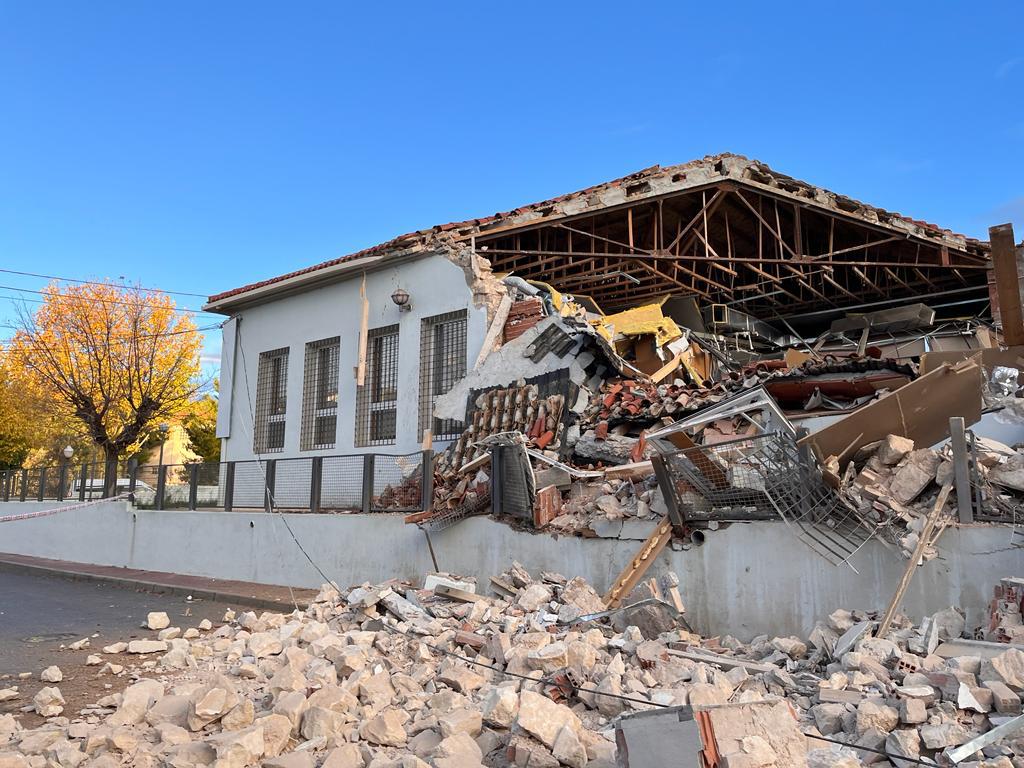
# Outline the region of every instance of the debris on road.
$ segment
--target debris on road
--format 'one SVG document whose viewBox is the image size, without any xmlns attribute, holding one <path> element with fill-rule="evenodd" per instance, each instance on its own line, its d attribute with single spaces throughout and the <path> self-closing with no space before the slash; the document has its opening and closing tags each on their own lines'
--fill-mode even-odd
<svg viewBox="0 0 1024 768">
<path fill-rule="evenodd" d="M 42 688 L 27 707 L 48 719 L 39 728 L 23 728 L 13 715 L 0 716 L 0 765 L 7 766 L 317 766 L 458 768 L 480 766 L 654 767 L 659 744 L 674 744 L 680 765 L 731 766 L 857 766 L 954 757 L 963 761 L 980 751 L 975 766 L 1014 766 L 1024 759 L 1020 696 L 1024 686 L 1024 648 L 985 641 L 1002 649 L 980 657 L 972 652 L 963 617 L 951 609 L 926 618 L 919 627 L 898 614 L 886 639 L 871 635 L 876 614 L 839 609 L 817 624 L 808 639 L 761 636 L 746 644 L 728 636 L 702 638 L 690 630 L 670 598 L 634 598 L 675 589 L 677 580 L 656 578 L 633 589 L 623 607 L 608 611 L 601 596 L 584 580 L 546 572 L 536 577 L 515 564 L 492 582 L 492 594 L 480 594 L 472 581 L 433 573 L 422 589 L 397 580 L 341 590 L 326 584 L 305 612 L 228 614 L 224 623 L 164 641 L 136 640 L 166 647 L 137 656 L 121 644 L 104 648 L 104 659 L 130 659 L 133 683 L 76 713 L 66 712 L 59 688 Z M 993 616 L 1008 627 L 1021 608 L 1017 578 L 996 586 Z M 937 643 L 968 643 L 965 654 L 943 657 L 935 653 Z"/>
</svg>

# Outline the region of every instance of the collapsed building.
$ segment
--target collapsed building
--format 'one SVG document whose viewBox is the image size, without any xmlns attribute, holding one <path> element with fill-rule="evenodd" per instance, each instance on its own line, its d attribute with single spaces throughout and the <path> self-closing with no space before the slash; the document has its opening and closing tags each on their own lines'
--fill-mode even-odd
<svg viewBox="0 0 1024 768">
<path fill-rule="evenodd" d="M 0 714 L 0 765 L 272 766 L 276 768 L 395 768 L 745 766 L 752 768 L 947 765 L 1005 768 L 1024 765 L 1024 585 L 1014 574 L 975 574 L 960 605 L 909 617 L 903 599 L 919 565 L 940 556 L 939 539 L 948 528 L 1005 524 L 1007 549 L 1021 548 L 1016 519 L 1024 501 L 1024 356 L 1018 247 L 1008 226 L 992 228 L 989 244 L 836 195 L 733 154 L 637 174 L 503 214 L 412 233 L 359 253 L 211 297 L 208 309 L 226 314 L 218 427 L 226 463 L 215 491 L 218 507 L 317 512 L 402 511 L 391 532 L 424 530 L 434 572 L 345 588 L 332 582 L 291 615 L 229 611 L 220 626 L 174 627 L 166 613 L 148 616 L 155 638 L 108 645 L 84 661 L 111 691 L 75 715 L 56 686 L 4 683 L 0 696 L 40 722 L 33 728 Z M 891 595 L 870 595 L 871 605 L 830 608 L 801 636 L 707 632 L 692 623 L 683 598 L 712 588 L 680 579 L 661 554 L 751 522 L 791 533 L 846 578 L 866 543 L 899 563 L 903 575 Z M 514 562 L 490 578 L 440 571 L 432 542 L 468 519 L 485 515 L 520 531 L 583 541 L 607 538 L 636 552 L 610 585 Z M 51 666 L 38 681 L 61 682 L 61 669 Z M 353 480 L 373 503 L 351 502 Z M 964 608 L 968 601 L 986 605 L 981 621 Z M 67 647 L 69 652 L 90 653 L 85 637 Z M 309 565 L 330 579 L 300 543 Z"/>
<path fill-rule="evenodd" d="M 999 247 L 829 192 L 737 155 L 720 155 L 669 168 L 656 166 L 614 181 L 500 214 L 411 233 L 365 251 L 211 297 L 207 309 L 230 315 L 225 327 L 218 430 L 227 460 L 333 455 L 337 452 L 434 450 L 431 466 L 401 462 L 383 497 L 397 509 L 429 485 L 428 503 L 406 520 L 429 531 L 443 530 L 470 516 L 489 514 L 522 526 L 584 536 L 616 536 L 625 527 L 646 533 L 648 552 L 740 520 L 779 520 L 830 562 L 845 563 L 871 538 L 880 537 L 911 553 L 935 551 L 922 537 L 932 508 L 945 484 L 943 523 L 1014 520 L 1024 488 L 1017 377 L 1022 333 L 1016 248 L 1009 227 L 999 228 Z M 635 578 L 624 575 L 611 591 L 626 592 Z M 320 500 L 322 510 L 345 510 L 345 503 Z"/>
</svg>

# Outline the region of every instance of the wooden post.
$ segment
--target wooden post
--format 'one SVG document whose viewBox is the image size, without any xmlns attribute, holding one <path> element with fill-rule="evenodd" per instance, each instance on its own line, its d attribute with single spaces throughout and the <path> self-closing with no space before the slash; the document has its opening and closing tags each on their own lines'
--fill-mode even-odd
<svg viewBox="0 0 1024 768">
<path fill-rule="evenodd" d="M 362 512 L 367 514 L 373 512 L 373 497 L 375 482 L 375 455 L 371 453 L 365 453 L 363 457 L 362 486 Z"/>
<path fill-rule="evenodd" d="M 188 510 L 195 511 L 197 506 L 199 471 L 200 464 L 188 464 L 188 477 L 189 481 L 188 492 Z"/>
<path fill-rule="evenodd" d="M 310 512 L 316 514 L 320 512 L 321 506 L 322 475 L 323 473 L 323 457 L 319 456 L 313 456 L 311 460 L 310 503 L 309 504 Z"/>
<path fill-rule="evenodd" d="M 1012 225 L 1008 223 L 989 228 L 992 261 L 995 277 L 999 310 L 999 317 L 1005 345 L 1012 346 L 1024 344 L 1024 311 L 1022 311 L 1021 280 Z"/>
<path fill-rule="evenodd" d="M 229 512 L 233 510 L 233 498 L 235 470 L 235 462 L 227 462 L 224 465 L 224 510 Z"/>
<path fill-rule="evenodd" d="M 955 487 L 957 498 L 959 523 L 970 523 L 974 522 L 972 494 L 969 472 L 968 454 L 965 431 L 965 421 L 963 417 L 950 417 L 949 422 Z"/>
<path fill-rule="evenodd" d="M 902 600 L 925 549 L 928 544 L 939 517 L 942 513 L 946 501 L 952 489 L 952 485 L 947 483 L 942 487 L 934 505 L 919 536 L 918 542 L 911 556 L 901 580 L 880 623 L 876 634 L 877 638 L 884 639 L 892 623 L 899 605 Z"/>
<path fill-rule="evenodd" d="M 157 469 L 156 495 L 154 508 L 158 511 L 164 510 L 164 500 L 166 484 L 166 478 L 167 466 L 161 463 Z"/>
</svg>

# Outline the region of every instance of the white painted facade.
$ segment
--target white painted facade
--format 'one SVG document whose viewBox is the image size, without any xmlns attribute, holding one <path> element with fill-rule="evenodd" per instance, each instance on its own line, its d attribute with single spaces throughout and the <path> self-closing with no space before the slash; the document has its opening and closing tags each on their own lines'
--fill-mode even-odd
<svg viewBox="0 0 1024 768">
<path fill-rule="evenodd" d="M 335 281 L 277 296 L 270 292 L 257 304 L 233 310 L 223 333 L 220 406 L 218 434 L 222 439 L 222 461 L 245 461 L 255 458 L 253 435 L 260 353 L 289 347 L 284 448 L 261 457 L 280 459 L 326 455 L 365 453 L 409 454 L 420 450 L 422 437 L 418 431 L 421 321 L 425 318 L 466 309 L 466 369 L 471 370 L 481 347 L 487 326 L 486 308 L 474 306 L 464 270 L 441 254 L 432 254 L 368 267 L 365 272 L 369 314 L 368 329 L 398 324 L 399 328 L 396 434 L 394 445 L 355 446 L 356 408 L 356 370 L 361 313 L 360 287 L 364 272 L 360 269 L 338 275 Z M 336 446 L 328 449 L 300 450 L 305 348 L 307 343 L 340 336 Z M 410 293 L 410 310 L 400 311 L 390 296 L 399 286 Z"/>
</svg>

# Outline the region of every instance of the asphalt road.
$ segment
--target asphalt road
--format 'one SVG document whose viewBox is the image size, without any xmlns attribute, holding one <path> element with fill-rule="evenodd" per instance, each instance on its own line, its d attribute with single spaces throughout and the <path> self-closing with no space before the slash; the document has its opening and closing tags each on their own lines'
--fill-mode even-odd
<svg viewBox="0 0 1024 768">
<path fill-rule="evenodd" d="M 99 667 L 84 667 L 86 655 L 99 652 L 105 644 L 136 638 L 155 638 L 155 633 L 143 628 L 148 611 L 166 611 L 172 625 L 185 629 L 207 618 L 216 623 L 222 618 L 230 604 L 203 600 L 188 601 L 182 595 L 158 594 L 117 584 L 74 580 L 28 570 L 18 571 L 0 569 L 0 689 L 17 684 L 22 695 L 18 699 L 0 703 L 0 712 L 15 712 L 30 703 L 32 695 L 43 685 L 38 679 L 39 671 L 54 663 L 64 671 L 65 679 L 58 685 L 68 702 L 66 713 L 74 712 L 112 690 L 103 687 L 113 683 L 115 691 L 128 683 L 127 674 L 118 679 L 108 675 L 98 676 Z M 85 637 L 91 637 L 91 648 L 76 652 L 60 648 Z M 124 666 L 136 660 L 122 654 L 106 659 Z M 16 679 L 20 673 L 33 673 L 30 679 Z"/>
</svg>

